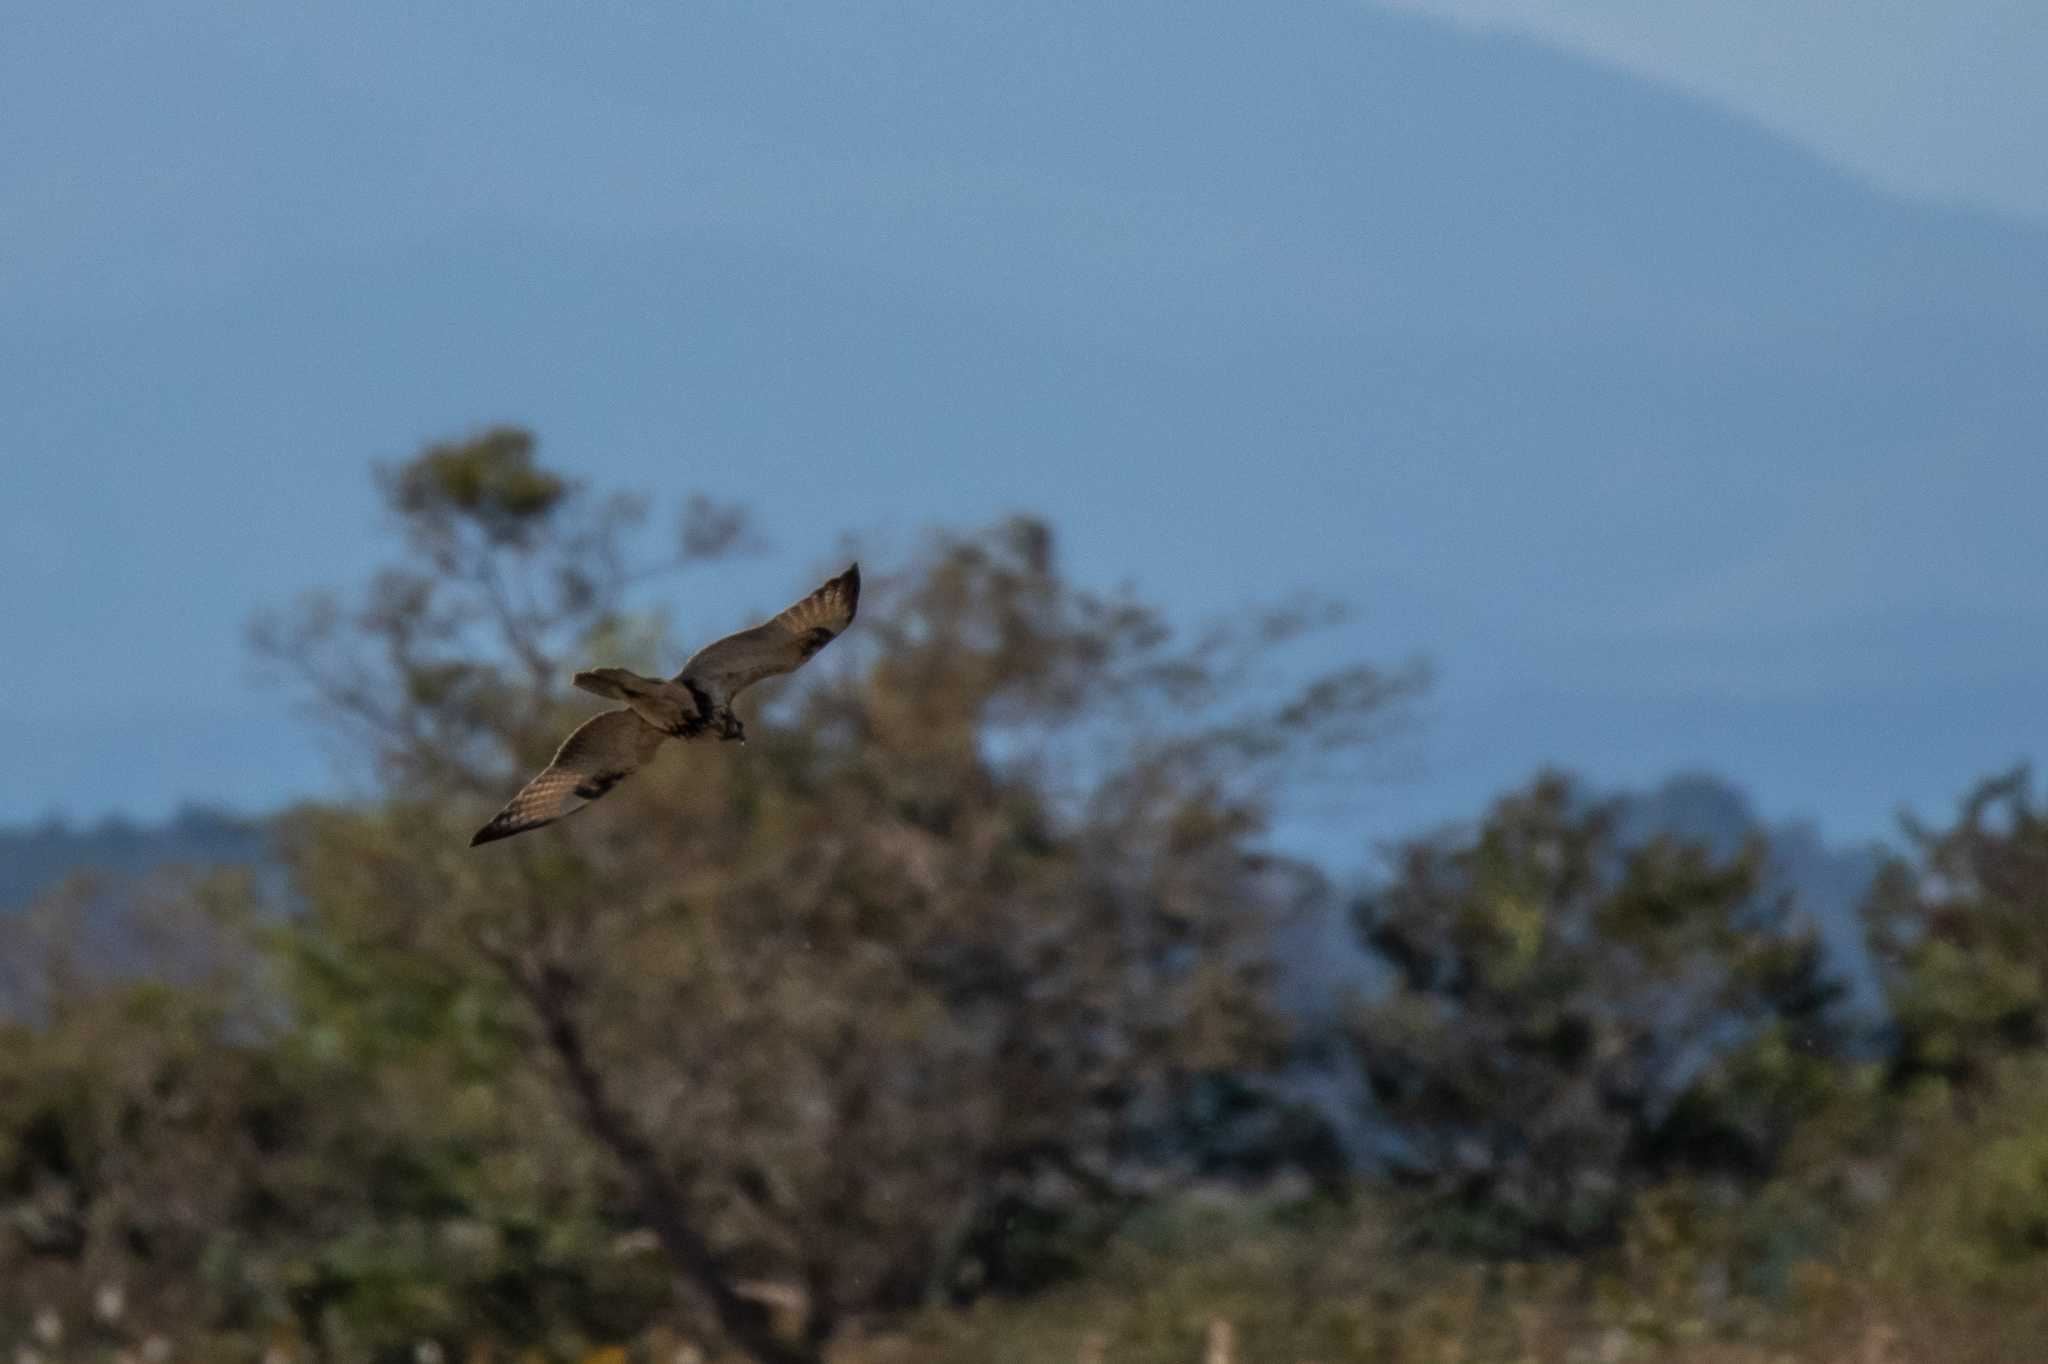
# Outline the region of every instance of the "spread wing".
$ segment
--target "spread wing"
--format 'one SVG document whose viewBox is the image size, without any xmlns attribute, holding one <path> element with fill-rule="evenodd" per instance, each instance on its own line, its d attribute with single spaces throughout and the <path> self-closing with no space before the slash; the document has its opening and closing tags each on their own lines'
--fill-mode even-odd
<svg viewBox="0 0 2048 1364">
<path fill-rule="evenodd" d="M 628 709 L 605 712 L 583 723 L 565 739 L 547 768 L 528 782 L 491 821 L 472 836 L 472 847 L 546 825 L 598 799 L 651 758 L 666 736 Z"/>
<path fill-rule="evenodd" d="M 719 640 L 703 648 L 686 663 L 676 681 L 701 688 L 717 705 L 727 704 L 745 688 L 765 678 L 794 671 L 844 631 L 854 619 L 860 591 L 860 568 L 855 564 L 767 622 Z"/>
</svg>

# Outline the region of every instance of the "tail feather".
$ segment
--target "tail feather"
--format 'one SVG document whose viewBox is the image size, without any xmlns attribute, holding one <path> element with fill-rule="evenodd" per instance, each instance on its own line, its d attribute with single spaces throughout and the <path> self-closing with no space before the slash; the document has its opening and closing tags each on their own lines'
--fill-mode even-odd
<svg viewBox="0 0 2048 1364">
<path fill-rule="evenodd" d="M 574 685 L 583 690 L 628 705 L 651 725 L 668 734 L 680 734 L 694 722 L 701 722 L 696 701 L 687 689 L 671 681 L 647 678 L 622 668 L 601 668 L 576 673 L 572 679 Z"/>
<path fill-rule="evenodd" d="M 644 688 L 650 681 L 624 669 L 612 667 L 578 672 L 572 678 L 573 685 L 581 689 L 612 700 L 626 701 L 633 693 L 631 689 L 637 684 Z"/>
</svg>

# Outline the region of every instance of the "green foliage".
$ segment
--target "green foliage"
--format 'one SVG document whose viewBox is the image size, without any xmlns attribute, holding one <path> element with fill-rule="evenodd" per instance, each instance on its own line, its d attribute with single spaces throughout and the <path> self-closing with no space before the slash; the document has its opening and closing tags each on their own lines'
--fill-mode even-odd
<svg viewBox="0 0 2048 1364">
<path fill-rule="evenodd" d="M 1344 1211 L 1274 1205 L 1180 1201 L 1160 1208 L 1101 1257 L 1088 1279 L 1024 1305 L 992 1304 L 972 1313 L 934 1314 L 852 1352 L 848 1364 L 966 1364 L 1062 1364 L 1093 1358 L 1148 1364 L 1182 1364 L 1195 1360 L 1452 1361 L 1456 1364 L 1519 1364 L 1532 1360 L 1690 1360 L 1689 1346 L 1728 1350 L 1720 1359 L 1769 1357 L 1733 1353 L 1765 1333 L 1757 1304 L 1725 1291 L 1714 1271 L 1722 1232 L 1710 1217 L 1689 1216 L 1676 1207 L 1648 1212 L 1630 1227 L 1626 1249 L 1586 1262 L 1518 1261 L 1485 1264 L 1407 1246 L 1401 1202 L 1367 1198 Z"/>
<path fill-rule="evenodd" d="M 1270 996 L 1272 927 L 1317 881 L 1257 848 L 1271 796 L 1304 768 L 1361 743 L 1419 679 L 1353 667 L 1246 710 L 1268 653 L 1317 623 L 1297 608 L 1183 641 L 1142 602 L 1083 592 L 1062 580 L 1050 530 L 1024 518 L 972 537 L 937 537 L 905 574 L 871 581 L 857 632 L 804 674 L 803 702 L 744 751 L 680 747 L 594 810 L 535 839 L 479 856 L 463 835 L 588 709 L 562 682 L 601 649 L 671 652 L 627 592 L 645 573 L 744 545 L 744 522 L 699 500 L 684 515 L 680 551 L 665 560 L 633 552 L 644 504 L 593 497 L 538 467 L 523 434 L 494 431 L 383 475 L 405 551 L 352 605 L 328 595 L 265 624 L 258 641 L 385 778 L 381 805 L 300 812 L 281 840 L 303 913 L 273 944 L 292 1027 L 282 1052 L 348 1103 L 351 1158 L 364 1177 L 299 1277 L 310 1335 L 375 1352 L 417 1334 L 532 1333 L 610 1303 L 622 1330 L 668 1316 L 767 1358 L 805 1358 L 845 1319 L 1044 1283 L 1158 1189 L 1212 1171 L 1265 1169 L 1328 1146 L 1256 1080 L 1288 1054 Z M 644 1238 L 665 1294 L 636 1289 L 593 1248 Z M 491 1256 L 437 1257 L 452 1228 Z M 487 1308 L 493 1300 L 535 1303 L 521 1327 Z M 757 1289 L 792 1307 L 762 1314 Z"/>
<path fill-rule="evenodd" d="M 297 809 L 277 823 L 286 905 L 228 877 L 66 886 L 0 932 L 0 1342 L 51 1359 L 147 1356 L 160 1337 L 191 1358 L 674 1360 L 703 1345 L 775 1364 L 1111 1360 L 1654 1360 L 1688 1364 L 2037 1360 L 2048 1298 L 2048 826 L 2021 774 L 1990 783 L 1886 875 L 1869 908 L 1898 1030 L 1890 1054 L 1853 1055 L 1832 1009 L 1838 992 L 1796 907 L 1758 893 L 1759 848 L 1725 859 L 1678 840 L 1623 843 L 1614 810 L 1551 774 L 1500 800 L 1474 829 L 1410 842 L 1355 916 L 1388 988 L 1359 1003 L 1343 1037 L 1373 1091 L 1369 1122 L 1400 1179 L 1345 1182 L 1331 1130 L 1272 1083 L 1306 1048 L 1275 1005 L 1275 932 L 1329 886 L 1262 845 L 1275 805 L 1307 781 L 1350 773 L 1423 680 L 1418 671 L 1352 667 L 1282 685 L 1287 644 L 1335 617 L 1300 603 L 1186 637 L 1143 602 L 1067 582 L 1050 528 L 1024 517 L 973 535 L 937 535 L 897 574 L 872 574 L 858 627 L 790 686 L 763 685 L 750 747 L 677 746 L 585 815 L 478 853 L 467 834 L 591 707 L 563 686 L 574 667 L 609 661 L 654 671 L 677 652 L 637 585 L 750 546 L 745 517 L 700 498 L 661 536 L 639 498 L 596 495 L 540 465 L 527 434 L 498 429 L 382 472 L 398 555 L 357 592 L 319 594 L 261 624 L 256 642 L 381 785 L 372 801 Z"/>
<path fill-rule="evenodd" d="M 457 516 L 476 524 L 492 540 L 501 544 L 522 542 L 536 523 L 544 521 L 571 491 L 565 480 L 535 464 L 533 436 L 520 429 L 499 427 L 460 443 L 435 445 L 385 476 L 388 498 L 412 527 L 441 527 Z"/>
<path fill-rule="evenodd" d="M 1826 1012 L 1839 991 L 1825 976 L 1812 932 L 1756 893 L 1757 850 L 1721 864 L 1696 847 L 1661 838 L 1629 849 L 1616 840 L 1613 806 L 1585 800 L 1564 777 L 1549 775 L 1497 803 L 1477 832 L 1417 841 L 1400 850 L 1393 879 L 1356 907 L 1362 939 L 1393 974 L 1391 990 L 1357 1009 L 1352 1040 L 1380 1113 L 1393 1128 L 1396 1162 L 1441 1190 L 1440 1231 L 1453 1242 L 1509 1253 L 1598 1243 L 1614 1236 L 1636 1189 L 1676 1170 L 1765 1173 L 1796 1121 L 1827 1092 L 1834 1043 Z"/>
<path fill-rule="evenodd" d="M 1965 801 L 1957 824 L 1944 831 L 1913 826 L 1918 863 L 1897 862 L 1881 877 L 1867 909 L 1898 1033 L 1897 1056 L 1901 1080 L 1936 1075 L 1969 1087 L 2007 1055 L 2039 1049 L 2048 1038 L 2048 842 L 2048 815 L 2033 800 L 2025 769 L 1982 783 Z"/>
<path fill-rule="evenodd" d="M 252 1016 L 230 990 L 162 981 L 100 982 L 55 965 L 63 978 L 49 982 L 47 1010 L 39 1021 L 0 1026 L 0 1186 L 10 1234 L 0 1244 L 0 1321 L 30 1306 L 88 1318 L 97 1286 L 120 1284 L 134 1313 L 185 1316 L 197 1291 L 201 1317 L 233 1318 L 245 1310 L 243 1265 L 222 1259 L 238 1234 L 258 1235 L 276 1245 L 291 1238 L 288 1222 L 276 1218 L 279 1143 L 298 1103 Z"/>
</svg>

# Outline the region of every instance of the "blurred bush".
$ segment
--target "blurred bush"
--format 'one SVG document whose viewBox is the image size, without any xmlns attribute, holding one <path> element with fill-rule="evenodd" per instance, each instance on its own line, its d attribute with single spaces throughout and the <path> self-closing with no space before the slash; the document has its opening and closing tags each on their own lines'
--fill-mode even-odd
<svg viewBox="0 0 2048 1364">
<path fill-rule="evenodd" d="M 1300 602 L 1184 635 L 1136 598 L 1086 592 L 1062 577 L 1052 531 L 1031 519 L 931 540 L 897 573 L 872 573 L 859 624 L 790 686 L 763 686 L 750 747 L 678 746 L 587 815 L 479 852 L 466 837 L 589 708 L 562 680 L 591 660 L 655 669 L 680 654 L 654 601 L 753 544 L 747 517 L 699 497 L 664 528 L 643 498 L 597 494 L 539 463 L 531 437 L 512 429 L 435 447 L 383 474 L 396 557 L 358 591 L 317 594 L 259 624 L 256 645 L 375 787 L 373 799 L 297 809 L 275 822 L 286 878 L 180 875 L 63 887 L 0 926 L 0 1343 L 19 1360 L 688 1361 L 1551 1361 L 2036 1361 L 2048 1336 L 2048 829 L 2023 772 L 1989 782 L 1885 872 L 1866 913 L 1890 1011 L 1881 1040 L 1853 1033 L 1800 906 L 1760 887 L 1762 853 L 1620 837 L 1615 808 L 1554 773 L 1500 798 L 1474 826 L 1411 841 L 1351 913 L 1385 986 L 1356 998 L 1338 1036 L 1306 1037 L 1280 997 L 1274 951 L 1293 915 L 1339 902 L 1322 874 L 1265 846 L 1275 806 L 1311 781 L 1347 781 L 1423 680 L 1414 669 L 1303 672 L 1289 646 L 1336 617 Z M 1297 1100 L 1304 1057 L 1365 1078 L 1367 1162 L 1347 1166 L 1327 1111 Z"/>
<path fill-rule="evenodd" d="M 1398 1171 L 1437 1190 L 1430 1218 L 1445 1242 L 1504 1255 L 1605 1244 L 1617 1234 L 1638 1190 L 1681 1173 L 1751 1181 L 1769 1172 L 1796 1123 L 1825 1100 L 1845 1041 L 1831 1011 L 1843 988 L 1824 971 L 1819 940 L 1786 899 L 1759 895 L 1760 846 L 1726 862 L 1666 836 L 1629 848 L 1617 838 L 1617 803 L 1590 800 L 1563 775 L 1550 774 L 1497 802 L 1477 829 L 1413 841 L 1396 852 L 1393 877 L 1355 908 L 1361 938 L 1392 975 L 1392 988 L 1358 1007 L 1352 1044 L 1387 1129 L 1389 1157 Z"/>
<path fill-rule="evenodd" d="M 466 835 L 589 708 L 562 686 L 576 665 L 680 656 L 636 586 L 745 546 L 744 517 L 697 500 L 673 536 L 652 534 L 645 500 L 594 495 L 540 466 L 524 433 L 495 430 L 382 473 L 401 553 L 359 593 L 322 593 L 258 624 L 256 644 L 382 788 L 374 803 L 300 809 L 281 822 L 291 912 L 253 920 L 248 939 L 264 1009 L 234 1045 L 200 999 L 172 996 L 162 1068 L 241 1067 L 206 1084 L 208 1130 L 261 1129 L 261 1149 L 210 1136 L 221 1181 L 174 1260 L 215 1287 L 179 1305 L 187 1326 L 285 1332 L 340 1359 L 491 1340 L 566 1354 L 669 1322 L 762 1359 L 812 1359 L 847 1320 L 1047 1283 L 1148 1199 L 1188 1181 L 1330 1162 L 1332 1145 L 1263 1079 L 1287 1058 L 1287 1030 L 1272 997 L 1271 929 L 1321 887 L 1316 873 L 1259 847 L 1273 795 L 1372 740 L 1420 678 L 1363 667 L 1293 677 L 1274 659 L 1329 614 L 1293 605 L 1182 638 L 1141 601 L 1086 593 L 1062 579 L 1048 528 L 1020 519 L 970 537 L 939 536 L 899 575 L 872 575 L 859 624 L 786 695 L 761 688 L 776 723 L 744 752 L 681 746 L 599 808 L 540 837 L 477 853 Z M 78 1041 L 80 1073 L 23 1073 L 23 1164 L 69 1170 L 84 1158 L 133 1164 L 168 1136 L 50 1099 L 116 1058 Z M 87 1176 L 73 1183 L 84 1223 L 33 1250 L 77 1276 L 81 1258 L 150 1265 L 169 1243 Z"/>
</svg>

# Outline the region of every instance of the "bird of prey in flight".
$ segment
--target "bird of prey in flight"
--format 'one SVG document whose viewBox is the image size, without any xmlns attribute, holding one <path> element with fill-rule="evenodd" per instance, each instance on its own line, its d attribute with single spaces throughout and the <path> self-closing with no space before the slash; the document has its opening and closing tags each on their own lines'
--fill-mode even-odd
<svg viewBox="0 0 2048 1364">
<path fill-rule="evenodd" d="M 855 564 L 767 622 L 720 639 L 692 655 L 673 680 L 650 679 L 616 667 L 576 673 L 576 687 L 625 704 L 586 721 L 565 739 L 547 768 L 531 780 L 470 842 L 473 847 L 546 825 L 598 799 L 648 761 L 668 738 L 688 740 L 708 736 L 744 742 L 744 730 L 730 705 L 743 690 L 762 679 L 793 672 L 843 632 L 855 618 L 860 588 L 859 567 Z"/>
</svg>

